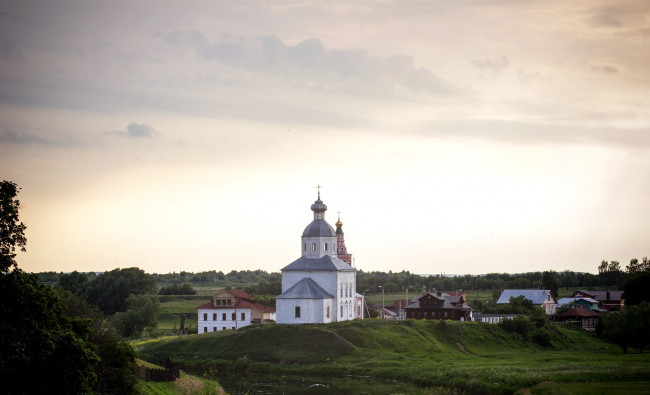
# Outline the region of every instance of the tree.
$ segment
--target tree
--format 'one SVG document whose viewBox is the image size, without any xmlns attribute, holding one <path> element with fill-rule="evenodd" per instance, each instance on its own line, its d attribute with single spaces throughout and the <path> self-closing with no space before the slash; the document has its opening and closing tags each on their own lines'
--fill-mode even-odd
<svg viewBox="0 0 650 395">
<path fill-rule="evenodd" d="M 125 312 L 116 312 L 112 319 L 113 325 L 120 334 L 125 337 L 130 337 L 134 335 L 139 334 L 147 327 L 154 327 L 157 322 L 157 318 L 159 307 L 158 297 L 155 295 L 139 295 L 133 294 L 128 297 L 126 301 L 128 308 Z"/>
<path fill-rule="evenodd" d="M 139 268 L 133 267 L 134 268 L 117 269 L 98 275 L 95 279 L 91 281 L 86 290 L 86 297 L 89 302 L 96 305 L 107 314 L 111 315 L 117 312 L 123 312 L 127 310 L 127 298 L 132 294 L 155 294 L 157 290 L 157 286 L 155 277 L 146 273 Z"/>
<path fill-rule="evenodd" d="M 609 266 L 608 262 L 606 260 L 602 260 L 600 265 L 598 267 L 598 271 L 599 275 L 605 274 L 608 270 L 608 266 Z"/>
<path fill-rule="evenodd" d="M 88 340 L 89 330 L 86 320 L 70 318 L 65 315 L 65 308 L 53 289 L 40 283 L 37 275 L 24 273 L 17 268 L 0 276 L 0 334 L 0 382 L 7 393 L 91 393 L 97 378 L 93 366 L 99 361 L 93 346 Z"/>
<path fill-rule="evenodd" d="M 639 349 L 641 353 L 648 347 L 650 340 L 647 335 L 650 330 L 650 303 L 645 301 L 635 306 L 629 306 L 619 312 L 611 312 L 604 316 L 599 324 L 597 329 L 604 338 L 609 341 L 619 345 L 623 348 L 623 353 L 627 353 L 629 347 L 634 347 Z"/>
<path fill-rule="evenodd" d="M 17 249 L 21 251 L 25 252 L 26 238 L 24 234 L 26 227 L 19 219 L 20 201 L 16 199 L 19 189 L 15 183 L 5 180 L 0 183 L 0 273 L 8 272 L 12 267 L 17 267 L 14 257 Z"/>
<path fill-rule="evenodd" d="M 640 263 L 636 258 L 630 260 L 630 264 L 626 267 L 626 271 L 630 274 L 634 274 L 650 270 L 650 262 L 648 259 L 648 257 L 644 257 Z"/>
<path fill-rule="evenodd" d="M 90 282 L 89 276 L 86 274 L 73 271 L 72 273 L 59 275 L 58 286 L 61 288 L 69 291 L 76 295 L 83 295 Z"/>
<path fill-rule="evenodd" d="M 93 392 L 101 394 L 128 394 L 133 392 L 137 379 L 134 371 L 135 359 L 135 352 L 129 344 L 121 341 L 120 337 L 106 324 L 104 313 L 95 306 L 89 305 L 83 298 L 63 289 L 56 289 L 58 296 L 67 308 L 65 314 L 71 318 L 82 319 L 87 322 L 90 329 L 88 340 L 95 346 L 95 351 L 100 360 L 93 366 L 97 379 Z"/>
<path fill-rule="evenodd" d="M 544 289 L 550 290 L 554 297 L 558 298 L 558 291 L 559 287 L 558 283 L 557 274 L 555 271 L 544 271 L 542 275 L 542 282 Z"/>
<path fill-rule="evenodd" d="M 643 301 L 650 301 L 650 295 L 648 292 L 648 288 L 650 285 L 650 271 L 644 271 L 632 276 L 626 280 L 623 287 L 624 289 L 623 297 L 625 300 L 625 306 L 639 304 Z"/>
</svg>

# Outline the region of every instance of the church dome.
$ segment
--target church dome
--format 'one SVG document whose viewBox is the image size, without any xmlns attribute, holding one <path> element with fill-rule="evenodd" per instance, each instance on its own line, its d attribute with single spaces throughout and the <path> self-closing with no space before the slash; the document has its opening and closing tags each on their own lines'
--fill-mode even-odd
<svg viewBox="0 0 650 395">
<path fill-rule="evenodd" d="M 319 197 L 311 206 L 311 210 L 315 212 L 316 213 L 322 213 L 326 211 L 327 210 L 327 206 L 320 200 L 320 195 Z"/>
<path fill-rule="evenodd" d="M 302 237 L 336 237 L 335 230 L 323 219 L 314 219 L 305 229 L 303 232 Z"/>
</svg>

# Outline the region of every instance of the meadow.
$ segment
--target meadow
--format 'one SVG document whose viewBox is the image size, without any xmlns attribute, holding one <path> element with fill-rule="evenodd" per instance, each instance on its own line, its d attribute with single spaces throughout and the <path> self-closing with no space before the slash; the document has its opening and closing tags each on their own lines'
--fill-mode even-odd
<svg viewBox="0 0 650 395">
<path fill-rule="evenodd" d="M 390 380 L 417 385 L 423 392 L 494 393 L 591 393 L 650 393 L 650 355 L 634 352 L 624 355 L 619 347 L 604 342 L 592 333 L 568 325 L 553 325 L 551 346 L 543 347 L 531 340 L 505 331 L 499 325 L 478 323 L 439 321 L 391 321 L 367 319 L 324 325 L 305 325 L 297 326 L 277 325 L 251 326 L 238 330 L 187 336 L 146 340 L 134 343 L 138 355 L 145 360 L 154 362 L 170 357 L 186 371 L 204 377 L 219 379 L 219 375 L 238 374 L 256 374 L 331 377 L 359 376 L 381 381 Z"/>
</svg>

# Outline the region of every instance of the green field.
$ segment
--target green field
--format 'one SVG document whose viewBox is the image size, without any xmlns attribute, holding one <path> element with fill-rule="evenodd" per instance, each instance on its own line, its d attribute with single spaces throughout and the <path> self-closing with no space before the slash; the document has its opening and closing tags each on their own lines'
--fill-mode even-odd
<svg viewBox="0 0 650 395">
<path fill-rule="evenodd" d="M 355 375 L 417 384 L 422 389 L 433 388 L 464 392 L 509 393 L 529 391 L 533 393 L 609 393 L 613 387 L 617 393 L 647 393 L 650 389 L 650 355 L 634 353 L 624 355 L 619 347 L 603 342 L 592 333 L 574 327 L 561 325 L 553 326 L 552 347 L 545 348 L 516 334 L 507 333 L 497 324 L 427 321 L 389 321 L 370 319 L 324 325 L 280 325 L 250 326 L 240 330 L 152 340 L 133 344 L 141 358 L 154 362 L 170 357 L 187 371 L 201 376 L 209 370 L 225 374 L 232 372 L 261 372 L 273 375 L 329 376 Z"/>
</svg>

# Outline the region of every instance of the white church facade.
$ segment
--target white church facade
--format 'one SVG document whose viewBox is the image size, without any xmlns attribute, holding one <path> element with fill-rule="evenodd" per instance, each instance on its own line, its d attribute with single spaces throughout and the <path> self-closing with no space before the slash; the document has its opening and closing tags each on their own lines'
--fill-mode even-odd
<svg viewBox="0 0 650 395">
<path fill-rule="evenodd" d="M 301 238 L 301 257 L 282 269 L 282 294 L 276 297 L 276 310 L 277 324 L 288 324 L 326 323 L 350 320 L 359 317 L 357 305 L 360 295 L 356 293 L 356 271 L 352 266 L 343 239 L 340 219 L 336 222 L 337 232 L 324 218 L 327 207 L 321 200 L 319 191 L 317 200 L 311 206 L 315 218 L 305 229 Z"/>
</svg>

